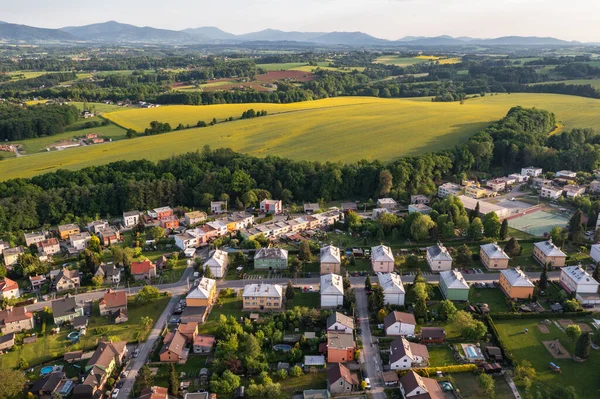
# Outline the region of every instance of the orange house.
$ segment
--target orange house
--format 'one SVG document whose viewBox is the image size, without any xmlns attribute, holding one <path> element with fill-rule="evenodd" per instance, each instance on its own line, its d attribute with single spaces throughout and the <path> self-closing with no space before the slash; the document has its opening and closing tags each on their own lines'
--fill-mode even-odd
<svg viewBox="0 0 600 399">
<path fill-rule="evenodd" d="M 178 227 L 179 227 L 179 220 L 177 217 L 173 216 L 167 216 L 165 217 L 160 219 L 160 226 L 165 229 L 174 229 Z"/>
<path fill-rule="evenodd" d="M 171 217 L 174 215 L 173 209 L 167 206 L 167 207 L 156 208 L 153 210 L 156 215 L 156 219 L 161 220 L 166 218 Z"/>
<path fill-rule="evenodd" d="M 356 346 L 354 341 L 353 334 L 346 334 L 338 332 L 329 331 L 327 337 L 327 359 L 328 363 L 342 363 L 349 362 L 354 360 L 355 350 Z"/>
<path fill-rule="evenodd" d="M 502 289 L 507 296 L 512 299 L 525 299 L 532 298 L 534 293 L 534 285 L 520 268 L 514 268 L 512 269 L 501 270 L 499 282 Z"/>
</svg>

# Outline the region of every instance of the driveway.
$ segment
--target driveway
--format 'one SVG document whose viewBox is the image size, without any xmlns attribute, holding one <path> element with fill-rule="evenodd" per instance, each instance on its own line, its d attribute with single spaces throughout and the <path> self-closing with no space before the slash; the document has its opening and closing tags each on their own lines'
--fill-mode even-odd
<svg viewBox="0 0 600 399">
<path fill-rule="evenodd" d="M 370 397 L 374 399 L 386 399 L 386 395 L 384 392 L 384 385 L 382 377 L 382 363 L 378 346 L 373 343 L 373 339 L 370 331 L 369 320 L 369 311 L 367 305 L 367 297 L 365 291 L 364 282 L 355 284 L 353 286 L 355 292 L 357 316 L 360 318 L 362 331 L 361 335 L 363 347 L 361 355 L 362 366 L 370 380 L 371 386 Z"/>
</svg>

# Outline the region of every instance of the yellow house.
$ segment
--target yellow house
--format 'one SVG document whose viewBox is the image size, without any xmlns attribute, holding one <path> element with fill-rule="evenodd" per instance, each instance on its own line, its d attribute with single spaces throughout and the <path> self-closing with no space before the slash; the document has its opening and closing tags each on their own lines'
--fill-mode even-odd
<svg viewBox="0 0 600 399">
<path fill-rule="evenodd" d="M 483 188 L 473 185 L 465 187 L 465 195 L 470 197 L 473 198 L 478 199 L 486 196 L 487 190 Z"/>
<path fill-rule="evenodd" d="M 488 269 L 494 270 L 507 269 L 510 258 L 508 256 L 503 250 L 497 243 L 488 243 L 490 244 L 480 245 L 480 258 L 483 265 Z"/>
<path fill-rule="evenodd" d="M 283 303 L 283 288 L 281 285 L 273 284 L 249 284 L 244 287 L 244 290 L 242 295 L 243 303 L 243 310 L 275 310 L 282 309 Z"/>
<path fill-rule="evenodd" d="M 60 237 L 61 240 L 65 240 L 69 238 L 72 235 L 78 234 L 80 233 L 80 229 L 78 225 L 74 224 L 65 224 L 67 225 L 62 225 L 58 226 L 58 230 Z"/>
<path fill-rule="evenodd" d="M 237 230 L 237 222 L 235 221 L 228 221 L 226 225 L 227 225 L 227 229 L 229 232 L 233 232 Z"/>
<path fill-rule="evenodd" d="M 213 303 L 216 296 L 216 280 L 203 277 L 200 281 L 198 285 L 193 288 L 186 297 L 186 305 L 192 307 L 208 307 Z"/>
<path fill-rule="evenodd" d="M 520 268 L 512 268 L 514 269 L 501 270 L 499 281 L 501 288 L 507 296 L 512 299 L 527 299 L 533 297 L 534 289 L 534 285 Z"/>
<path fill-rule="evenodd" d="M 548 264 L 550 268 L 551 267 L 561 267 L 565 266 L 566 260 L 567 255 L 556 246 L 553 244 L 551 239 L 541 242 L 534 243 L 533 252 L 534 259 L 535 259 L 542 265 Z"/>
</svg>

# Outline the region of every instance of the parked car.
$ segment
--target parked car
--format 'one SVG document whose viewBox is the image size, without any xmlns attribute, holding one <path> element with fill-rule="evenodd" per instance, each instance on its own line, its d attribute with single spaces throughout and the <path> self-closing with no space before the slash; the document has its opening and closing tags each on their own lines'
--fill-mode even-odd
<svg viewBox="0 0 600 399">
<path fill-rule="evenodd" d="M 368 377 L 364 379 L 365 383 L 366 383 L 365 388 L 367 389 L 371 389 L 371 385 L 370 380 Z"/>
<path fill-rule="evenodd" d="M 118 387 L 117 389 L 113 390 L 111 397 L 114 399 L 116 399 L 118 397 L 120 389 L 119 391 Z"/>
<path fill-rule="evenodd" d="M 140 352 L 139 348 L 136 348 L 133 353 L 132 357 L 135 358 L 137 358 L 138 357 Z"/>
</svg>

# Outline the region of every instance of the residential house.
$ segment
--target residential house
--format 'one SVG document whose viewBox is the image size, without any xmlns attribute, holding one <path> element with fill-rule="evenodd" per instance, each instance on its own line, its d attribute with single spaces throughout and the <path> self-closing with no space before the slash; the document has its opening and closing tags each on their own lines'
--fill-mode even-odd
<svg viewBox="0 0 600 399">
<path fill-rule="evenodd" d="M 260 212 L 263 213 L 280 214 L 283 210 L 282 205 L 282 201 L 280 200 L 275 200 L 265 199 L 260 202 Z"/>
<path fill-rule="evenodd" d="M 575 298 L 584 304 L 596 304 L 600 303 L 600 296 L 598 295 L 599 283 L 585 270 L 579 265 L 575 266 L 561 267 L 560 280 L 561 286 L 570 294 L 575 294 Z"/>
<path fill-rule="evenodd" d="M 226 218 L 227 224 L 227 228 L 229 232 L 237 231 L 251 227 L 254 223 L 254 217 L 252 214 L 245 212 L 235 212 L 230 215 Z"/>
<path fill-rule="evenodd" d="M 499 282 L 501 288 L 510 299 L 529 299 L 533 297 L 534 291 L 534 285 L 524 272 L 519 267 L 505 270 L 501 270 Z"/>
<path fill-rule="evenodd" d="M 341 270 L 341 253 L 339 248 L 331 245 L 324 246 L 320 250 L 320 275 L 331 273 L 340 274 Z"/>
<path fill-rule="evenodd" d="M 81 384 L 74 387 L 72 396 L 74 399 L 95 398 L 102 395 L 106 383 L 115 369 L 122 365 L 127 351 L 126 342 L 111 342 L 101 341 L 90 359 L 84 369 L 87 375 Z"/>
<path fill-rule="evenodd" d="M 112 245 L 116 243 L 120 240 L 120 233 L 115 227 L 109 226 L 110 227 L 102 228 L 97 230 L 97 234 L 99 237 L 102 245 L 107 246 Z"/>
<path fill-rule="evenodd" d="M 343 306 L 344 300 L 344 290 L 342 276 L 335 274 L 327 274 L 325 275 L 321 275 L 320 282 L 320 288 L 321 308 L 333 308 Z"/>
<path fill-rule="evenodd" d="M 504 180 L 500 179 L 491 179 L 493 180 L 488 180 L 486 183 L 486 187 L 490 188 L 493 192 L 500 192 L 505 190 L 506 188 L 506 183 Z"/>
<path fill-rule="evenodd" d="M 170 216 L 166 216 L 159 219 L 160 223 L 159 224 L 162 228 L 171 230 L 175 229 L 180 226 L 179 225 L 179 220 L 176 216 L 172 215 Z"/>
<path fill-rule="evenodd" d="M 54 320 L 54 324 L 60 325 L 66 322 L 71 322 L 77 317 L 84 315 L 83 308 L 77 305 L 75 297 L 71 296 L 68 296 L 63 298 L 52 301 L 51 307 Z"/>
<path fill-rule="evenodd" d="M 17 282 L 7 277 L 2 278 L 4 279 L 0 279 L 0 298 L 7 299 L 20 298 L 21 294 L 20 295 L 20 290 Z"/>
<path fill-rule="evenodd" d="M 540 192 L 540 197 L 544 198 L 553 199 L 557 199 L 561 197 L 563 193 L 563 189 L 561 188 L 557 188 L 550 186 L 542 186 Z"/>
<path fill-rule="evenodd" d="M 391 305 L 404 306 L 405 296 L 405 289 L 402 282 L 400 274 L 394 273 L 382 273 L 377 273 L 379 285 L 383 290 L 384 296 L 384 304 Z"/>
<path fill-rule="evenodd" d="M 469 297 L 469 286 L 460 271 L 454 269 L 452 270 L 444 271 L 440 273 L 439 287 L 443 297 L 446 299 L 453 301 L 468 301 Z"/>
<path fill-rule="evenodd" d="M 442 391 L 436 379 L 422 377 L 413 371 L 411 369 L 407 374 L 400 378 L 400 391 L 403 398 L 408 399 L 445 399 L 446 397 Z"/>
<path fill-rule="evenodd" d="M 463 192 L 463 188 L 459 185 L 454 183 L 444 183 L 438 187 L 438 194 L 437 192 L 438 197 L 443 198 L 447 197 L 449 195 L 453 195 L 457 196 Z"/>
<path fill-rule="evenodd" d="M 410 203 L 413 204 L 423 204 L 428 205 L 430 202 L 430 200 L 428 196 L 420 194 L 416 195 L 411 195 L 410 198 Z"/>
<path fill-rule="evenodd" d="M 89 223 L 87 223 L 87 228 L 90 233 L 99 234 L 97 233 L 101 230 L 109 227 L 109 223 L 107 221 L 103 220 L 96 220 Z"/>
<path fill-rule="evenodd" d="M 193 343 L 193 353 L 198 354 L 204 354 L 212 352 L 214 346 L 216 341 L 214 336 L 208 335 L 197 335 Z"/>
<path fill-rule="evenodd" d="M 205 227 L 209 227 L 215 230 L 214 234 L 212 235 L 218 237 L 226 235 L 230 232 L 229 231 L 226 223 L 220 220 L 210 222 L 206 223 Z"/>
<path fill-rule="evenodd" d="M 4 254 L 3 253 L 4 250 L 9 248 L 9 245 L 5 242 L 1 240 L 0 241 L 0 254 Z"/>
<path fill-rule="evenodd" d="M 408 207 L 408 214 L 413 213 L 430 214 L 433 209 L 427 205 L 419 203 L 417 204 L 410 204 Z"/>
<path fill-rule="evenodd" d="M 574 198 L 578 197 L 582 195 L 586 192 L 586 187 L 584 186 L 572 185 L 566 185 L 563 187 L 563 191 L 564 191 L 567 198 Z"/>
<path fill-rule="evenodd" d="M 334 312 L 328 317 L 326 321 L 327 331 L 332 331 L 341 332 L 347 334 L 352 334 L 354 330 L 354 322 L 352 317 L 344 315 L 343 313 L 338 312 Z"/>
<path fill-rule="evenodd" d="M 118 284 L 120 283 L 121 269 L 112 264 L 106 264 L 102 263 L 97 269 L 94 276 L 98 276 L 102 277 L 105 284 L 107 283 Z"/>
<path fill-rule="evenodd" d="M 51 256 L 60 253 L 60 246 L 57 238 L 49 238 L 51 239 L 44 240 L 37 243 L 38 254 L 45 256 Z"/>
<path fill-rule="evenodd" d="M 211 269 L 212 275 L 216 278 L 222 278 L 225 276 L 229 262 L 228 253 L 220 249 L 216 249 L 211 255 L 209 259 L 202 265 L 205 270 L 207 267 Z"/>
<path fill-rule="evenodd" d="M 288 251 L 284 249 L 273 247 L 275 248 L 260 248 L 256 253 L 254 257 L 254 269 L 261 270 L 283 270 L 287 269 L 288 265 Z"/>
<path fill-rule="evenodd" d="M 452 262 L 453 260 L 449 252 L 446 248 L 442 243 L 438 242 L 437 244 L 433 246 L 427 247 L 426 252 L 426 259 L 429 266 L 432 272 L 438 272 L 450 270 L 452 267 Z"/>
<path fill-rule="evenodd" d="M 562 251 L 555 245 L 553 244 L 552 239 L 548 239 L 550 240 L 534 243 L 533 252 L 533 258 L 537 261 L 542 265 L 546 265 L 546 264 L 550 267 L 560 267 L 565 266 L 566 260 L 567 255 Z"/>
<path fill-rule="evenodd" d="M 387 336 L 415 336 L 415 331 L 416 323 L 414 315 L 409 313 L 401 312 L 397 311 L 393 311 L 386 316 L 384 320 L 384 328 Z"/>
<path fill-rule="evenodd" d="M 530 167 L 526 167 L 521 169 L 521 175 L 524 175 L 532 177 L 537 177 L 542 174 L 542 168 L 539 168 L 531 166 Z"/>
<path fill-rule="evenodd" d="M 35 326 L 34 320 L 32 312 L 28 312 L 26 307 L 17 307 L 7 306 L 5 310 L 0 310 L 0 332 L 4 335 L 14 332 L 15 333 L 19 333 L 23 331 L 32 330 Z"/>
<path fill-rule="evenodd" d="M 198 327 L 199 323 L 195 321 L 192 322 L 180 323 L 177 328 L 177 331 L 185 338 L 186 344 L 191 345 L 193 344 L 198 334 Z"/>
<path fill-rule="evenodd" d="M 207 215 L 205 212 L 199 211 L 194 211 L 190 212 L 186 212 L 184 215 L 184 220 L 187 227 L 192 226 L 200 223 L 205 221 L 207 219 Z"/>
<path fill-rule="evenodd" d="M 425 344 L 432 343 L 443 343 L 446 338 L 446 333 L 443 327 L 422 327 L 419 334 L 420 342 Z"/>
<path fill-rule="evenodd" d="M 343 212 L 348 211 L 352 211 L 356 212 L 358 208 L 358 207 L 357 203 L 353 202 L 345 202 L 341 204 L 341 209 Z"/>
<path fill-rule="evenodd" d="M 140 212 L 138 211 L 129 211 L 123 213 L 123 223 L 125 227 L 130 228 L 138 224 L 140 219 Z"/>
<path fill-rule="evenodd" d="M 186 305 L 189 307 L 207 307 L 211 306 L 214 301 L 216 297 L 216 280 L 203 277 L 194 288 L 190 291 L 186 297 Z"/>
<path fill-rule="evenodd" d="M 497 243 L 488 243 L 480 246 L 480 259 L 484 267 L 488 269 L 493 270 L 507 269 L 510 258 L 504 251 Z"/>
<path fill-rule="evenodd" d="M 477 199 L 485 197 L 488 195 L 488 192 L 485 188 L 477 186 L 467 186 L 469 187 L 465 187 L 465 196 Z"/>
<path fill-rule="evenodd" d="M 135 280 L 149 280 L 157 276 L 156 269 L 156 265 L 148 259 L 143 260 L 145 261 L 139 262 L 132 262 L 130 267 L 131 273 Z"/>
<path fill-rule="evenodd" d="M 351 372 L 347 367 L 339 363 L 330 367 L 327 372 L 327 389 L 332 395 L 336 395 L 353 392 L 359 390 L 359 381 L 357 375 Z"/>
<path fill-rule="evenodd" d="M 139 399 L 168 399 L 169 397 L 167 388 L 156 386 L 151 386 L 153 387 L 143 389 L 140 394 Z"/>
<path fill-rule="evenodd" d="M 160 352 L 159 357 L 161 362 L 178 363 L 185 363 L 189 354 L 189 350 L 186 350 L 185 345 L 186 341 L 184 336 L 180 334 L 177 330 L 173 332 L 168 333 L 163 342 L 164 344 Z"/>
<path fill-rule="evenodd" d="M 372 219 L 378 219 L 381 215 L 386 213 L 390 213 L 390 210 L 386 208 L 374 208 L 372 211 Z"/>
<path fill-rule="evenodd" d="M 397 207 L 397 203 L 394 199 L 390 198 L 382 198 L 377 200 L 377 207 L 380 208 L 390 209 L 394 209 Z"/>
<path fill-rule="evenodd" d="M 227 202 L 223 201 L 211 201 L 211 213 L 214 214 L 220 214 L 226 212 L 227 208 Z"/>
<path fill-rule="evenodd" d="M 99 307 L 100 315 L 103 316 L 111 315 L 115 313 L 120 310 L 127 310 L 127 293 L 124 291 L 120 291 L 116 292 L 112 290 L 108 290 L 103 297 L 99 302 Z"/>
<path fill-rule="evenodd" d="M 355 353 L 356 345 L 354 339 L 353 334 L 346 334 L 341 332 L 331 331 L 327 331 L 327 359 L 328 363 L 343 363 L 353 361 Z"/>
<path fill-rule="evenodd" d="M 26 243 L 26 246 L 29 247 L 33 244 L 36 244 L 45 240 L 46 240 L 46 235 L 42 232 L 34 232 L 30 233 L 25 233 L 24 235 Z"/>
<path fill-rule="evenodd" d="M 82 233 L 76 233 L 70 234 L 69 239 L 71 245 L 75 250 L 79 251 L 83 251 L 87 246 L 87 245 L 91 238 L 91 236 L 88 232 L 84 232 Z"/>
<path fill-rule="evenodd" d="M 556 178 L 561 177 L 571 179 L 575 179 L 576 177 L 576 172 L 571 171 L 567 170 L 561 170 L 555 173 Z"/>
<path fill-rule="evenodd" d="M 197 248 L 199 245 L 198 236 L 189 231 L 184 232 L 175 236 L 175 244 L 179 249 L 184 250 L 191 248 Z"/>
<path fill-rule="evenodd" d="M 302 394 L 302 398 L 300 399 L 327 399 L 331 398 L 331 395 L 328 389 L 310 389 L 308 390 L 304 390 Z M 186 399 L 188 398 L 183 398 Z"/>
<path fill-rule="evenodd" d="M 58 228 L 59 236 L 61 240 L 65 240 L 69 238 L 71 235 L 78 234 L 80 233 L 80 229 L 78 225 L 74 224 L 66 224 L 64 225 L 59 225 Z"/>
<path fill-rule="evenodd" d="M 316 212 L 320 210 L 320 205 L 317 203 L 304 203 L 303 207 L 305 213 L 312 213 Z"/>
<path fill-rule="evenodd" d="M 281 285 L 260 283 L 258 284 L 245 284 L 242 296 L 243 302 L 243 309 L 246 310 L 250 309 L 257 310 L 277 310 L 282 309 L 283 303 L 283 288 Z"/>
<path fill-rule="evenodd" d="M 545 186 L 548 186 L 552 184 L 552 182 L 551 180 L 540 177 L 536 177 L 536 178 L 531 179 L 531 183 L 532 187 L 537 188 L 541 188 Z"/>
<path fill-rule="evenodd" d="M 600 261 L 600 244 L 594 244 L 592 245 L 591 246 L 590 253 L 590 257 L 593 259 L 595 264 L 598 264 Z M 598 225 L 597 229 L 600 228 L 600 214 L 598 217 Z"/>
<path fill-rule="evenodd" d="M 166 207 L 161 207 L 153 209 L 148 211 L 148 215 L 153 218 L 158 220 L 162 220 L 174 216 L 174 213 L 172 208 L 168 206 L 164 206 Z"/>
<path fill-rule="evenodd" d="M 590 192 L 596 194 L 600 193 L 600 180 L 595 180 L 590 183 Z"/>
<path fill-rule="evenodd" d="M 0 337 L 0 353 L 4 353 L 3 352 L 8 350 L 14 346 L 15 344 L 15 333 L 9 333 Z"/>
<path fill-rule="evenodd" d="M 42 275 L 40 276 L 29 276 L 29 280 L 31 284 L 32 289 L 35 290 L 40 288 L 42 284 L 46 281 L 46 276 Z"/>
<path fill-rule="evenodd" d="M 42 377 L 38 380 L 35 383 L 29 390 L 32 394 L 40 398 L 50 398 L 54 397 L 55 392 L 57 395 L 59 387 L 63 382 L 66 378 L 64 372 L 60 372 L 52 372 Z"/>
<path fill-rule="evenodd" d="M 390 273 L 394 271 L 394 257 L 390 247 L 382 245 L 371 248 L 371 265 L 374 272 L 381 272 Z"/>
<path fill-rule="evenodd" d="M 18 247 L 10 248 L 5 248 L 3 251 L 4 264 L 8 267 L 9 267 L 17 263 L 18 259 L 18 257 L 24 253 L 24 249 L 20 246 L 16 246 Z"/>
<path fill-rule="evenodd" d="M 63 267 L 55 278 L 54 283 L 57 292 L 74 289 L 80 287 L 80 279 L 78 270 L 70 270 L 65 267 Z"/>
<path fill-rule="evenodd" d="M 398 337 L 390 344 L 390 370 L 407 370 L 416 367 L 427 367 L 429 360 L 429 353 L 426 346 L 422 344 L 414 343 L 408 341 L 403 337 Z"/>
</svg>

